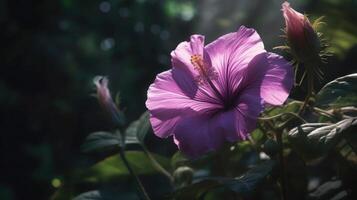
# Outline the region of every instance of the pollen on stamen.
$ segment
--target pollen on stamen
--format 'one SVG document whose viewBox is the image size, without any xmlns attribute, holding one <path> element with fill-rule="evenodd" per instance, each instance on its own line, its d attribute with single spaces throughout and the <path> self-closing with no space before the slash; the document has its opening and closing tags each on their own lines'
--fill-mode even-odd
<svg viewBox="0 0 357 200">
<path fill-rule="evenodd" d="M 204 61 L 201 55 L 196 54 L 191 56 L 191 62 L 194 67 L 194 69 L 198 71 L 199 75 L 196 77 L 196 81 L 198 84 L 202 84 L 209 80 L 215 80 L 218 76 L 217 72 L 210 66 L 206 63 Z"/>
</svg>

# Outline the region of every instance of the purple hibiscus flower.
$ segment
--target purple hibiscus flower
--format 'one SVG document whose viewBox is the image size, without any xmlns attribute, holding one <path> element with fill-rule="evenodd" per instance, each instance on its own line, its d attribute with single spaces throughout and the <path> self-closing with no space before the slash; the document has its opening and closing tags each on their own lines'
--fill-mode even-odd
<svg viewBox="0 0 357 200">
<path fill-rule="evenodd" d="M 150 120 L 155 134 L 159 137 L 164 138 L 173 135 L 174 141 L 181 151 L 190 156 L 195 157 L 219 148 L 226 141 L 232 142 L 246 139 L 248 135 L 255 127 L 256 121 L 265 104 L 280 105 L 286 100 L 293 83 L 292 66 L 282 57 L 273 53 L 266 52 L 262 40 L 255 30 L 241 26 L 237 32 L 226 34 L 204 47 L 204 35 L 192 35 L 189 42 L 181 42 L 171 54 L 172 60 L 172 69 L 158 74 L 154 83 L 149 87 L 146 105 L 150 114 Z"/>
</svg>

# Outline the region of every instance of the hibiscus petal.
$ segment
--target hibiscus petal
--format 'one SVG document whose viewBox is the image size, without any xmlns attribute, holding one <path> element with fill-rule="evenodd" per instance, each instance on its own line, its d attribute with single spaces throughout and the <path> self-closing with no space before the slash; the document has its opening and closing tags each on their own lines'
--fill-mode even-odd
<svg viewBox="0 0 357 200">
<path fill-rule="evenodd" d="M 241 26 L 238 31 L 234 33 L 230 33 L 222 36 L 213 42 L 207 45 L 205 48 L 211 59 L 212 66 L 216 69 L 219 74 L 219 79 L 218 81 L 224 91 L 224 95 L 228 97 L 238 89 L 242 76 L 242 71 L 247 68 L 250 61 L 257 55 L 265 51 L 263 42 L 258 34 L 254 29 L 250 29 L 243 26 Z"/>
<path fill-rule="evenodd" d="M 190 156 L 195 157 L 211 151 L 217 150 L 219 148 L 223 145 L 224 141 L 234 142 L 240 140 L 245 140 L 250 132 L 255 128 L 257 118 L 263 109 L 263 102 L 259 95 L 259 90 L 254 89 L 250 89 L 240 96 L 237 101 L 237 106 L 228 111 L 215 113 L 214 115 L 193 115 L 183 118 L 177 122 L 174 132 L 174 141 L 181 151 Z"/>
<path fill-rule="evenodd" d="M 210 102 L 219 103 L 219 99 L 216 94 L 208 84 L 199 84 L 198 80 L 204 78 L 194 66 L 191 62 L 191 56 L 196 55 L 202 56 L 205 64 L 205 67 L 210 68 L 212 67 L 209 55 L 207 53 L 204 49 L 204 36 L 200 35 L 192 35 L 189 42 L 183 42 L 179 44 L 175 50 L 171 52 L 173 70 L 172 72 L 175 80 L 181 88 L 188 96 L 192 98 L 196 95 L 197 98 L 205 101 L 205 100 Z M 186 83 L 190 83 L 190 88 L 194 88 L 194 90 L 186 91 L 186 87 L 184 86 Z M 214 80 L 212 80 L 213 84 L 217 85 Z M 180 80 L 184 76 L 185 81 Z M 199 90 L 199 93 L 196 92 Z"/>
<path fill-rule="evenodd" d="M 196 54 L 203 55 L 204 41 L 204 36 L 200 35 L 192 35 L 189 42 L 186 41 L 179 44 L 174 51 L 171 52 L 172 64 L 173 68 L 179 68 L 184 69 L 184 71 L 188 73 L 192 76 L 193 74 L 193 77 L 198 76 L 198 72 L 194 69 L 194 67 L 191 62 L 191 56 Z"/>
<path fill-rule="evenodd" d="M 245 140 L 251 131 L 255 130 L 257 118 L 263 110 L 264 106 L 264 102 L 260 96 L 260 92 L 259 88 L 255 88 L 251 87 L 252 88 L 245 88 L 243 92 L 236 99 L 234 104 L 235 106 L 229 110 L 218 114 L 214 117 L 216 117 L 221 128 L 221 133 L 224 134 L 226 140 L 232 142 L 236 141 L 240 139 Z"/>
<path fill-rule="evenodd" d="M 239 120 L 237 120 L 240 128 L 238 133 L 241 138 L 246 139 L 248 134 L 252 131 L 253 131 L 256 126 L 256 122 L 257 118 L 263 110 L 264 106 L 264 102 L 260 95 L 260 89 L 256 87 L 246 87 L 241 93 L 236 101 L 236 109 L 237 111 L 240 115 Z"/>
<path fill-rule="evenodd" d="M 198 99 L 187 96 L 185 92 L 192 92 L 195 88 L 190 85 L 188 80 L 185 79 L 186 76 L 182 76 L 179 80 L 181 80 L 180 87 L 175 80 L 174 81 L 172 70 L 170 70 L 162 73 L 157 76 L 154 83 L 149 87 L 148 93 L 148 97 L 146 102 L 146 106 L 150 113 L 152 126 L 156 135 L 160 137 L 167 137 L 172 134 L 172 130 L 176 124 L 177 120 L 179 120 L 182 115 L 189 115 L 193 113 L 206 113 L 211 112 L 215 109 L 219 108 L 221 105 L 209 103 L 209 101 L 202 101 Z M 184 90 L 180 89 L 185 86 Z M 185 84 L 185 80 L 187 81 Z"/>
<path fill-rule="evenodd" d="M 283 58 L 283 57 L 273 53 L 264 53 L 255 57 L 250 63 L 246 74 L 244 83 L 245 87 L 254 88 L 259 88 L 261 98 L 267 103 L 273 105 L 279 105 L 283 104 L 289 95 L 289 93 L 293 85 L 293 73 L 291 64 Z"/>
<path fill-rule="evenodd" d="M 221 132 L 218 121 L 212 118 L 208 115 L 197 115 L 193 116 L 184 118 L 178 122 L 174 131 L 174 140 L 177 145 L 181 151 L 187 155 L 192 157 L 196 157 L 203 154 L 217 149 L 224 144 L 224 136 Z"/>
</svg>

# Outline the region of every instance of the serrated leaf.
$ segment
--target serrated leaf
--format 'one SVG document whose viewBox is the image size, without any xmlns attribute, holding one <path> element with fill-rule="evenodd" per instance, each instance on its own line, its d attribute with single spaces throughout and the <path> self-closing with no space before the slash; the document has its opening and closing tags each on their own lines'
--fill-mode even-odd
<svg viewBox="0 0 357 200">
<path fill-rule="evenodd" d="M 338 78 L 331 82 L 327 84 L 320 90 L 316 96 L 316 105 L 322 107 L 336 107 L 353 106 L 357 106 L 357 73 L 356 73 Z"/>
<path fill-rule="evenodd" d="M 96 132 L 92 133 L 88 136 L 87 137 L 84 142 L 81 146 L 81 151 L 85 153 L 100 152 L 114 150 L 118 150 L 120 147 L 121 140 L 118 136 L 113 134 L 109 132 L 99 131 L 101 132 Z"/>
<path fill-rule="evenodd" d="M 304 124 L 293 129 L 288 133 L 288 138 L 292 146 L 305 160 L 309 161 L 327 155 L 327 153 L 335 147 L 342 138 L 345 135 L 351 132 L 356 131 L 357 127 L 357 118 L 349 118 L 341 121 L 335 124 L 317 123 L 312 123 Z"/>
</svg>

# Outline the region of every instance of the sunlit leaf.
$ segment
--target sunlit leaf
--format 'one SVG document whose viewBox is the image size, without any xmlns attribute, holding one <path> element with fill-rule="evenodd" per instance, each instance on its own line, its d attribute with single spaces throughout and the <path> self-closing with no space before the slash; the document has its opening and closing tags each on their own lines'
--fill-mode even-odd
<svg viewBox="0 0 357 200">
<path fill-rule="evenodd" d="M 267 116 L 274 116 L 282 113 L 289 112 L 297 112 L 301 106 L 301 102 L 295 101 L 289 101 L 288 103 L 282 106 L 277 106 L 271 107 L 265 110 L 263 114 Z"/>
<path fill-rule="evenodd" d="M 264 137 L 265 135 L 263 131 L 260 129 L 259 128 L 255 129 L 254 131 L 252 131 L 251 135 L 252 139 L 256 142 L 261 142 L 261 141 Z"/>
<path fill-rule="evenodd" d="M 315 123 L 304 124 L 293 129 L 289 132 L 288 137 L 289 140 L 294 149 L 306 160 L 310 160 L 318 158 L 327 155 L 327 153 L 335 147 L 342 138 L 345 135 L 357 130 L 357 118 L 349 118 L 341 121 L 335 124 Z"/>
<path fill-rule="evenodd" d="M 109 157 L 87 169 L 77 171 L 74 175 L 74 179 L 78 182 L 90 182 L 92 183 L 101 182 L 101 183 L 119 179 L 124 178 L 129 176 L 129 172 L 123 162 L 117 154 L 113 156 Z M 153 174 L 158 173 L 158 170 L 152 165 L 150 160 L 144 152 L 138 151 L 127 151 L 126 154 L 128 161 L 133 169 L 138 175 Z M 153 154 L 156 160 L 163 166 L 168 167 L 169 165 L 169 160 L 161 156 Z"/>
<path fill-rule="evenodd" d="M 335 80 L 325 85 L 319 92 L 316 96 L 316 105 L 323 107 L 329 106 L 332 107 L 355 106 L 357 106 L 357 73 L 353 74 L 352 74 L 338 78 Z"/>
</svg>

